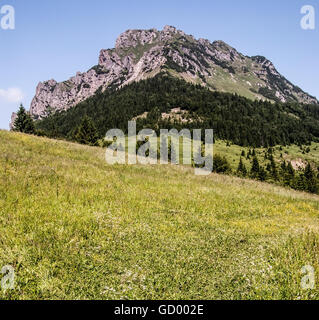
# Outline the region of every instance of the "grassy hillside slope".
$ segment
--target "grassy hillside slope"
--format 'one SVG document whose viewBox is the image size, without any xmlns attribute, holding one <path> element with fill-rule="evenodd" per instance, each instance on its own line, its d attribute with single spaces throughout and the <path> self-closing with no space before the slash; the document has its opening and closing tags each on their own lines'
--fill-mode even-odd
<svg viewBox="0 0 319 320">
<path fill-rule="evenodd" d="M 319 143 L 312 142 L 309 146 L 304 146 L 300 147 L 296 145 L 284 146 L 275 146 L 273 149 L 273 155 L 277 165 L 279 166 L 283 161 L 295 163 L 300 163 L 303 168 L 308 162 L 312 165 L 314 169 L 319 167 Z M 217 140 L 214 145 L 214 152 L 226 157 L 228 160 L 233 170 L 237 170 L 238 165 L 241 154 L 243 150 L 247 156 L 249 150 L 253 150 L 253 148 L 237 146 L 238 145 L 231 145 L 227 144 L 227 141 Z M 266 166 L 267 162 L 264 156 L 268 149 L 269 148 L 256 148 L 255 151 L 258 159 L 261 165 Z M 248 160 L 244 157 L 242 157 L 244 164 L 250 169 L 251 167 L 252 159 Z M 303 151 L 309 147 L 309 153 Z"/>
<path fill-rule="evenodd" d="M 54 140 L 0 131 L 0 266 L 11 265 L 15 268 L 16 276 L 15 290 L 0 293 L 0 298 L 11 299 L 256 299 L 319 299 L 319 289 L 305 291 L 300 288 L 301 268 L 305 265 L 312 265 L 319 275 L 319 197 L 252 181 L 217 175 L 202 177 L 195 176 L 192 169 L 173 166 L 110 166 L 105 163 L 103 150 Z"/>
</svg>

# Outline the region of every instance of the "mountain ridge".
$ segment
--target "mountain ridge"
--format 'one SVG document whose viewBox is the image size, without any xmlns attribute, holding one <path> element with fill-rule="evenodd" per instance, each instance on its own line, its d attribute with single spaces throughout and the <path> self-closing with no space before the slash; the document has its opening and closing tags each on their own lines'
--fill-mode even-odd
<svg viewBox="0 0 319 320">
<path fill-rule="evenodd" d="M 251 99 L 259 99 L 280 102 L 286 102 L 293 101 L 301 103 L 317 104 L 318 100 L 294 85 L 278 72 L 271 61 L 262 56 L 255 56 L 251 57 L 245 56 L 221 40 L 212 42 L 201 38 L 197 40 L 192 36 L 171 26 L 165 26 L 161 32 L 155 29 L 143 30 L 128 30 L 119 36 L 113 49 L 101 49 L 98 64 L 84 73 L 79 72 L 68 80 L 59 83 L 53 79 L 38 84 L 36 94 L 31 103 L 30 113 L 34 119 L 42 119 L 55 112 L 69 109 L 92 96 L 100 89 L 103 91 L 111 87 L 119 88 L 132 82 L 150 78 L 163 71 L 188 82 L 203 85 L 214 91 L 235 93 Z"/>
<path fill-rule="evenodd" d="M 36 122 L 36 127 L 44 135 L 74 140 L 74 134 L 85 116 L 90 117 L 94 122 L 100 137 L 103 138 L 109 129 L 118 128 L 127 133 L 127 121 L 136 120 L 138 131 L 144 128 L 148 128 L 157 131 L 161 128 L 169 129 L 174 128 L 179 130 L 185 128 L 192 130 L 196 128 L 207 129 L 214 128 L 214 138 L 231 141 L 236 145 L 251 146 L 266 146 L 298 144 L 307 144 L 312 141 L 317 141 L 319 137 L 319 109 L 317 105 L 301 105 L 297 103 L 274 103 L 258 100 L 253 101 L 239 95 L 209 90 L 207 87 L 192 84 L 165 73 L 161 73 L 153 77 L 129 84 L 118 90 L 116 88 L 98 92 L 93 96 L 66 111 L 57 112 L 48 117 Z"/>
</svg>

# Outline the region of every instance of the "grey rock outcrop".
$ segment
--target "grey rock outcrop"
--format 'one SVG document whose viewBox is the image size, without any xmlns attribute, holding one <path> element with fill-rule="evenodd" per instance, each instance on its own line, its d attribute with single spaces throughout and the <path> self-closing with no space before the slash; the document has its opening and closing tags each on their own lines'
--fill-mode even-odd
<svg viewBox="0 0 319 320">
<path fill-rule="evenodd" d="M 94 95 L 98 89 L 103 91 L 110 87 L 117 88 L 135 81 L 152 77 L 161 72 L 166 72 L 190 82 L 197 83 L 214 90 L 237 93 L 252 99 L 265 99 L 284 102 L 293 101 L 304 103 L 318 103 L 317 99 L 311 96 L 292 84 L 279 73 L 271 62 L 265 58 L 260 56 L 250 57 L 244 56 L 235 49 L 222 41 L 211 42 L 205 39 L 196 40 L 193 36 L 187 35 L 182 31 L 167 25 L 161 32 L 155 29 L 145 30 L 128 30 L 119 36 L 114 49 L 104 49 L 100 51 L 98 65 L 83 73 L 79 72 L 73 77 L 66 81 L 59 83 L 54 80 L 39 83 L 36 89 L 36 94 L 31 103 L 30 113 L 34 119 L 41 119 L 55 112 L 68 109 Z"/>
</svg>

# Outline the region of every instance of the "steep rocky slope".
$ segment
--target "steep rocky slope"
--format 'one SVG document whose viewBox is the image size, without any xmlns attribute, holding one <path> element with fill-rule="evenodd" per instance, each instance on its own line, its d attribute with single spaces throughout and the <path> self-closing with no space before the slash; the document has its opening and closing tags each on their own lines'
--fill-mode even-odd
<svg viewBox="0 0 319 320">
<path fill-rule="evenodd" d="M 222 41 L 211 42 L 204 39 L 196 40 L 193 36 L 187 35 L 182 31 L 167 25 L 161 32 L 155 29 L 147 30 L 129 30 L 119 36 L 114 49 L 101 50 L 98 64 L 86 72 L 80 73 L 66 81 L 59 83 L 54 80 L 39 83 L 36 90 L 36 94 L 31 104 L 30 113 L 36 119 L 41 119 L 58 110 L 66 110 L 93 95 L 99 89 L 104 90 L 109 87 L 119 87 L 131 82 L 152 77 L 160 72 L 165 71 L 177 77 L 187 81 L 207 86 L 213 90 L 235 93 L 253 99 L 266 99 L 283 102 L 296 101 L 303 103 L 318 103 L 317 99 L 309 95 L 291 83 L 280 74 L 271 62 L 262 56 L 248 57 L 243 55 Z"/>
</svg>

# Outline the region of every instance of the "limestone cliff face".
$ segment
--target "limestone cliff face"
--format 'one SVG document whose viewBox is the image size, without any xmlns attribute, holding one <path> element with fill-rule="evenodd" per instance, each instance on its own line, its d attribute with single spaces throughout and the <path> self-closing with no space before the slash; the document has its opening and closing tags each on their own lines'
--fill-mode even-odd
<svg viewBox="0 0 319 320">
<path fill-rule="evenodd" d="M 73 77 L 66 81 L 59 83 L 54 80 L 39 83 L 36 89 L 36 94 L 31 104 L 30 113 L 34 119 L 41 119 L 56 111 L 66 110 L 95 94 L 98 89 L 103 90 L 111 87 L 118 88 L 131 82 L 152 77 L 160 72 L 166 72 L 190 82 L 197 83 L 214 90 L 237 93 L 252 99 L 268 99 L 274 101 L 295 101 L 303 103 L 318 103 L 317 99 L 309 95 L 291 83 L 281 75 L 270 61 L 261 56 L 249 57 L 243 55 L 222 41 L 211 42 L 205 39 L 196 40 L 193 36 L 187 35 L 182 31 L 167 25 L 161 32 L 155 29 L 147 30 L 129 30 L 119 36 L 114 49 L 101 50 L 97 65 L 83 73 L 79 72 Z"/>
</svg>

